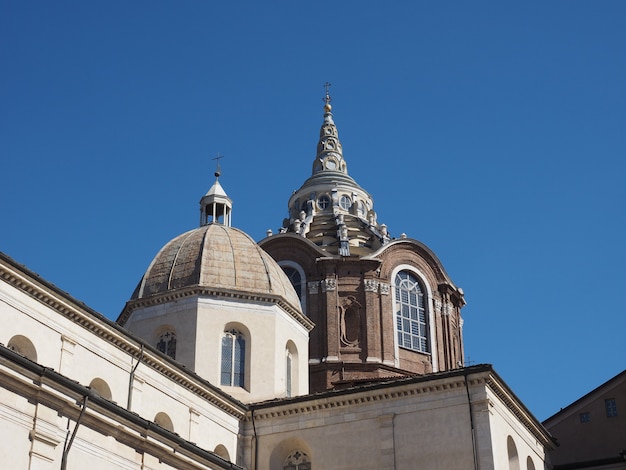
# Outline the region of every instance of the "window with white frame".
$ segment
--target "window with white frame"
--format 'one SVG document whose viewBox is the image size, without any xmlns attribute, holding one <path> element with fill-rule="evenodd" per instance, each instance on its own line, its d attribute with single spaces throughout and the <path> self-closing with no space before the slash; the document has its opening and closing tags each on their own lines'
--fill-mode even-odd
<svg viewBox="0 0 626 470">
<path fill-rule="evenodd" d="M 426 353 L 430 352 L 429 335 L 428 314 L 426 306 L 426 295 L 417 277 L 409 271 L 401 271 L 396 274 L 394 283 L 395 287 L 395 307 L 396 327 L 398 343 L 400 347 Z"/>
<path fill-rule="evenodd" d="M 245 387 L 245 338 L 242 333 L 234 329 L 225 332 L 222 338 L 221 376 L 221 385 L 241 387 Z"/>
</svg>

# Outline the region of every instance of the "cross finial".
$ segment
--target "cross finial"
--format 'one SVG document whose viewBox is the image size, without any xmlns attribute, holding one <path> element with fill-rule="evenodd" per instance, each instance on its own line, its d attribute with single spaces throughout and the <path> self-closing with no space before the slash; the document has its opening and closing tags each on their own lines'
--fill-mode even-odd
<svg viewBox="0 0 626 470">
<path fill-rule="evenodd" d="M 323 85 L 325 87 L 325 91 L 326 90 L 324 99 L 323 99 L 326 104 L 330 104 L 331 100 L 332 101 L 329 93 L 329 89 L 331 85 L 331 83 L 327 82 Z"/>
<path fill-rule="evenodd" d="M 219 160 L 223 158 L 224 158 L 224 156 L 220 156 L 219 152 L 218 152 L 216 157 L 211 160 L 216 160 L 216 170 L 214 174 L 216 177 L 217 178 L 219 177 L 221 173 L 221 169 Z"/>
</svg>

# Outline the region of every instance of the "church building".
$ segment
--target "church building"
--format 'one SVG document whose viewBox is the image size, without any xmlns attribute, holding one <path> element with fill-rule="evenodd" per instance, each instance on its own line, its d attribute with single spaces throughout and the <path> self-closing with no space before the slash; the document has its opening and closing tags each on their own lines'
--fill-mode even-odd
<svg viewBox="0 0 626 470">
<path fill-rule="evenodd" d="M 155 256 L 115 323 L 0 252 L 0 443 L 5 469 L 229 469 L 274 470 L 346 469 L 537 470 L 550 467 L 546 453 L 555 447 L 551 436 L 489 365 L 464 366 L 461 308 L 465 304 L 463 291 L 455 285 L 435 254 L 421 242 L 402 235 L 396 238 L 378 218 L 372 196 L 349 175 L 327 90 L 319 139 L 310 177 L 288 199 L 289 216 L 278 231 L 258 243 L 231 224 L 233 206 L 216 173 L 213 185 L 200 200 L 200 226 L 167 242 Z"/>
</svg>

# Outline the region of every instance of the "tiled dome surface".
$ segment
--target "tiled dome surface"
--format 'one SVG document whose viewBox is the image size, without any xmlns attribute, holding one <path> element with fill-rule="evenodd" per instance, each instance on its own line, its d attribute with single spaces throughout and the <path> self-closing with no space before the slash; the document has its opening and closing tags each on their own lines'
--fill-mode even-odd
<svg viewBox="0 0 626 470">
<path fill-rule="evenodd" d="M 280 296 L 300 312 L 300 302 L 289 280 L 277 263 L 246 234 L 240 230 L 219 224 L 209 224 L 177 236 L 162 248 L 151 263 L 131 299 L 136 300 L 178 289 L 193 286 L 215 288 L 252 294 L 271 294 Z"/>
</svg>

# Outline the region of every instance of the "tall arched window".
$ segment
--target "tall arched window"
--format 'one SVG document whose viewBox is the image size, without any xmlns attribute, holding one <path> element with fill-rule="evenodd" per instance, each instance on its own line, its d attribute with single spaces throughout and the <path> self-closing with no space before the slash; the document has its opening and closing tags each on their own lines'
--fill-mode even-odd
<svg viewBox="0 0 626 470">
<path fill-rule="evenodd" d="M 156 346 L 157 350 L 169 356 L 173 359 L 177 358 L 176 357 L 176 336 L 174 332 L 168 330 L 160 335 L 158 342 Z"/>
<path fill-rule="evenodd" d="M 225 332 L 222 341 L 221 376 L 221 385 L 245 387 L 245 337 L 238 331 L 233 329 Z"/>
<path fill-rule="evenodd" d="M 395 305 L 396 325 L 398 344 L 400 347 L 426 353 L 430 352 L 430 348 L 428 318 L 425 293 L 417 277 L 408 271 L 399 271 L 395 278 Z"/>
<path fill-rule="evenodd" d="M 507 440 L 507 449 L 509 466 L 509 470 L 520 470 L 519 458 L 516 446 L 514 441 L 512 437 L 508 435 Z"/>
<path fill-rule="evenodd" d="M 286 352 L 286 396 L 291 398 L 292 394 L 292 373 L 293 363 L 292 365 L 293 358 L 291 353 L 288 349 Z"/>
<path fill-rule="evenodd" d="M 300 304 L 306 316 L 306 298 L 307 294 L 306 287 L 306 279 L 304 271 L 297 263 L 286 260 L 278 263 L 287 276 L 298 296 L 300 300 Z"/>
<path fill-rule="evenodd" d="M 289 279 L 300 300 L 302 299 L 302 279 L 300 274 L 294 267 L 288 266 L 282 266 L 283 270 Z"/>
</svg>

